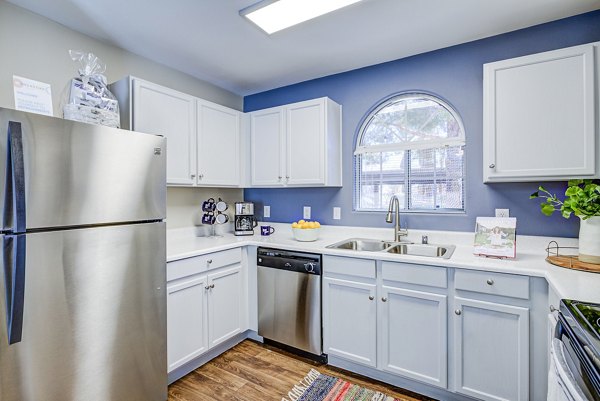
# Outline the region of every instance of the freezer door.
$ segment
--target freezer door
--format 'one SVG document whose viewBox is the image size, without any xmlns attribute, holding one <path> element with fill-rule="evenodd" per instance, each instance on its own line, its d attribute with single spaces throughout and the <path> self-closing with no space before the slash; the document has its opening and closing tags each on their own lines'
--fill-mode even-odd
<svg viewBox="0 0 600 401">
<path fill-rule="evenodd" d="M 21 232 L 15 229 L 17 201 L 25 201 L 23 220 L 27 230 L 32 229 L 125 222 L 159 220 L 164 219 L 166 214 L 166 142 L 164 137 L 75 122 L 61 119 L 4 109 L 0 109 L 0 179 L 6 179 L 6 185 L 0 185 L 0 202 L 4 203 L 2 223 L 4 230 Z M 23 183 L 22 194 L 18 194 L 20 181 Z"/>
<path fill-rule="evenodd" d="M 0 401 L 164 401 L 167 397 L 166 322 L 166 271 L 165 222 L 35 233 L 3 237 L 3 272 L 0 276 Z M 15 251 L 15 237 L 25 238 L 16 248 L 25 249 L 23 299 L 12 306 L 6 300 L 7 288 L 11 288 L 9 271 L 23 261 L 12 261 L 20 253 Z M 22 319 L 21 336 L 10 344 L 9 316 L 18 323 L 20 312 Z"/>
</svg>

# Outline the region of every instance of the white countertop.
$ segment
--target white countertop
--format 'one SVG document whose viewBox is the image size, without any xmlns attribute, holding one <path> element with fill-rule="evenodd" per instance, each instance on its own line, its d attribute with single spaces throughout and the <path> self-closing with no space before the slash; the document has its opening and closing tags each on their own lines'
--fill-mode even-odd
<svg viewBox="0 0 600 401">
<path fill-rule="evenodd" d="M 325 246 L 350 238 L 362 238 L 392 240 L 393 236 L 393 228 L 380 228 L 329 226 L 322 226 L 319 240 L 312 242 L 299 242 L 293 239 L 290 225 L 281 223 L 266 223 L 276 228 L 275 234 L 265 237 L 260 236 L 260 226 L 255 229 L 256 235 L 237 237 L 232 234 L 225 234 L 220 238 L 200 237 L 196 236 L 196 227 L 167 230 L 167 258 L 168 262 L 223 250 L 250 245 L 342 256 L 423 264 L 544 277 L 559 297 L 564 298 L 600 303 L 600 274 L 572 270 L 552 265 L 545 261 L 546 253 L 545 249 L 550 241 L 555 240 L 562 246 L 577 246 L 577 239 L 517 235 L 517 259 L 500 259 L 480 257 L 472 254 L 474 233 L 422 230 L 409 230 L 408 240 L 420 244 L 422 235 L 427 235 L 431 244 L 449 244 L 456 245 L 456 249 L 450 259 L 434 258 L 404 255 L 396 255 L 382 252 L 355 251 L 330 249 Z"/>
</svg>

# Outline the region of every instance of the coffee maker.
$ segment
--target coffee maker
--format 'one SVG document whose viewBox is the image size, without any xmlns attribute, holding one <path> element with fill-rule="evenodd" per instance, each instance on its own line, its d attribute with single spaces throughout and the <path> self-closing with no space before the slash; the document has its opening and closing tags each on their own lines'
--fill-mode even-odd
<svg viewBox="0 0 600 401">
<path fill-rule="evenodd" d="M 257 225 L 257 221 L 254 215 L 254 204 L 251 202 L 236 202 L 235 205 L 234 228 L 234 233 L 236 236 L 253 235 L 254 233 L 254 229 Z"/>
</svg>

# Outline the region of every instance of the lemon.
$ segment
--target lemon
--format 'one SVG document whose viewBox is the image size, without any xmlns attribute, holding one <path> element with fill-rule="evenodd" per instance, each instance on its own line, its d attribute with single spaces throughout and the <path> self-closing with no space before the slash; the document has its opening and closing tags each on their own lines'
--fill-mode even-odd
<svg viewBox="0 0 600 401">
<path fill-rule="evenodd" d="M 299 228 L 299 224 L 297 222 L 293 222 L 291 226 L 293 228 Z"/>
<path fill-rule="evenodd" d="M 317 220 L 315 223 L 314 221 L 315 228 L 320 228 L 321 226 L 321 225 Z"/>
<path fill-rule="evenodd" d="M 316 228 L 316 224 L 313 222 L 309 222 L 308 224 L 308 228 L 311 229 L 312 229 Z"/>
<path fill-rule="evenodd" d="M 298 223 L 300 225 L 304 224 L 305 222 L 305 220 L 299 220 Z"/>
</svg>

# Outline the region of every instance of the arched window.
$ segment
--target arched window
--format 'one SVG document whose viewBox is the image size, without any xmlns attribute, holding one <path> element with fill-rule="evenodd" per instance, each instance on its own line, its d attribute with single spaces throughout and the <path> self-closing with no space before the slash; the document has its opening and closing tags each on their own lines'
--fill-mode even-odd
<svg viewBox="0 0 600 401">
<path fill-rule="evenodd" d="M 355 209 L 361 211 L 371 211 L 386 210 L 391 195 L 398 195 L 401 205 L 406 211 L 436 211 L 443 212 L 464 211 L 464 181 L 465 137 L 463 124 L 456 111 L 448 104 L 439 98 L 423 93 L 405 93 L 390 98 L 378 105 L 365 119 L 360 129 L 355 151 Z"/>
</svg>

